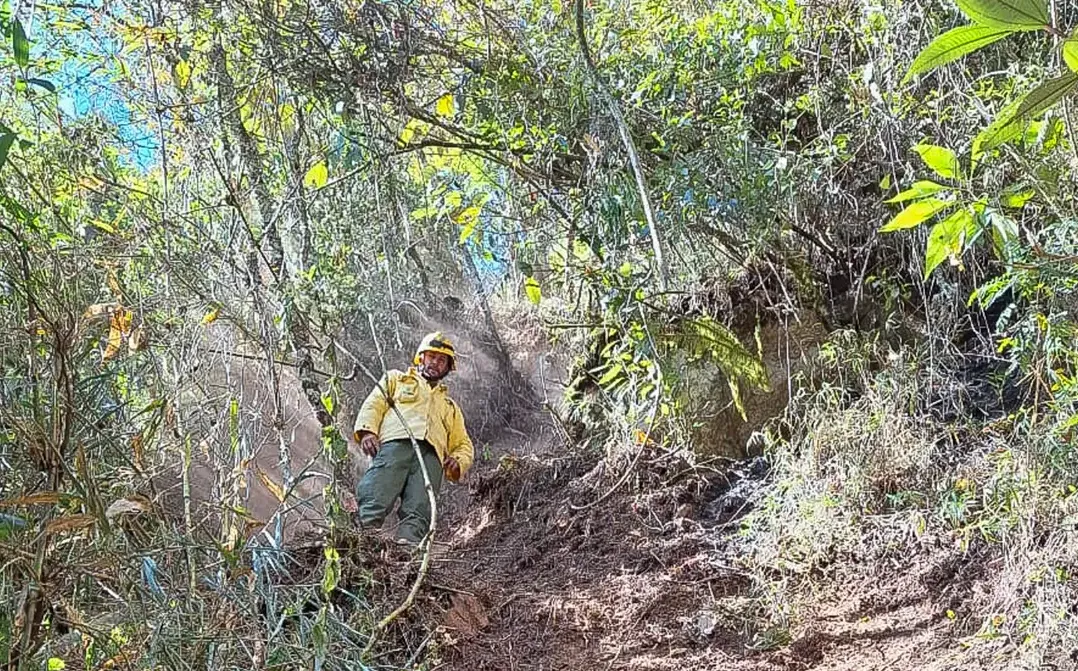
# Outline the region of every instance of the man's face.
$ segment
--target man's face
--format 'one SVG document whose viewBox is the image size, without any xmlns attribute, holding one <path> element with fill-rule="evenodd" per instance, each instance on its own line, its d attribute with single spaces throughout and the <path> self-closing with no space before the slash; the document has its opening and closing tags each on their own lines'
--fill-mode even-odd
<svg viewBox="0 0 1078 671">
<path fill-rule="evenodd" d="M 439 380 L 449 372 L 450 368 L 450 357 L 444 353 L 427 351 L 420 354 L 420 368 L 421 372 L 426 379 L 433 381 Z"/>
</svg>

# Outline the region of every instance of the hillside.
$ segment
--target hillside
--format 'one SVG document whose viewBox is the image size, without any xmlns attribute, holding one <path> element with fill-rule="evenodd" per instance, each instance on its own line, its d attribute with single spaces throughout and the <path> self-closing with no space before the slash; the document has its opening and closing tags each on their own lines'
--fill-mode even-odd
<svg viewBox="0 0 1078 671">
<path fill-rule="evenodd" d="M 610 2 L 199 0 L 36 2 L 0 2 L 0 656 L 7 669 L 536 669 L 1062 669 L 1074 666 L 1078 407 L 1078 148 L 1073 119 L 1078 77 L 1078 4 L 1043 0 L 933 2 L 757 0 Z M 475 469 L 436 496 L 436 528 L 412 551 L 354 523 L 356 484 L 371 465 L 352 435 L 361 401 L 389 369 L 409 367 L 425 333 L 448 334 L 456 369 L 446 380 L 475 446 Z"/>
</svg>

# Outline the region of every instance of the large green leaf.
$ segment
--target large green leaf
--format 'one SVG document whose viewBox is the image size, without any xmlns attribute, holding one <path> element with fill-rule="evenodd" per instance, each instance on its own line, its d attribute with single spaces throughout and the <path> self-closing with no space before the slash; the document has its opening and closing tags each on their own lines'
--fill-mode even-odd
<svg viewBox="0 0 1078 671">
<path fill-rule="evenodd" d="M 927 196 L 935 194 L 946 189 L 945 186 L 928 180 L 916 181 L 909 189 L 908 189 L 885 201 L 888 203 L 898 203 L 923 198 Z"/>
<path fill-rule="evenodd" d="M 936 198 L 932 198 L 913 203 L 905 208 L 888 223 L 881 228 L 879 232 L 891 232 L 916 227 L 943 209 L 953 204 L 952 200 L 943 200 Z"/>
<path fill-rule="evenodd" d="M 943 178 L 952 179 L 960 177 L 960 168 L 958 159 L 954 152 L 944 147 L 933 145 L 920 144 L 914 147 L 926 165 Z"/>
<path fill-rule="evenodd" d="M 1047 4 L 1044 0 L 957 0 L 958 7 L 974 22 L 982 26 L 1014 30 L 1036 30 L 1045 28 L 1049 22 Z"/>
<path fill-rule="evenodd" d="M 974 154 L 995 147 L 1020 135 L 1028 123 L 1051 107 L 1078 85 L 1078 74 L 1069 72 L 1045 82 L 1025 96 L 1004 109 L 991 124 L 978 135 L 974 142 Z"/>
<path fill-rule="evenodd" d="M 20 67 L 25 69 L 28 65 L 29 61 L 29 43 L 23 27 L 20 20 L 16 16 L 12 23 L 12 43 L 15 61 Z"/>
<path fill-rule="evenodd" d="M 966 243 L 972 235 L 975 226 L 973 216 L 968 208 L 963 208 L 955 212 L 935 225 L 930 232 L 926 249 L 924 275 L 928 277 L 938 265 L 949 258 L 958 258 L 961 254 Z"/>
<path fill-rule="evenodd" d="M 965 25 L 953 29 L 937 37 L 917 56 L 903 80 L 903 84 L 916 75 L 931 71 L 940 66 L 986 46 L 1010 34 L 1012 30 L 979 25 Z"/>
</svg>

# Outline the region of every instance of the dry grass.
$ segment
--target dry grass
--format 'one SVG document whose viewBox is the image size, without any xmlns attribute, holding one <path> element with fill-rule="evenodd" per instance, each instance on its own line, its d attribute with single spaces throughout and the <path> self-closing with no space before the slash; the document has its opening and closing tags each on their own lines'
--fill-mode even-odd
<svg viewBox="0 0 1078 671">
<path fill-rule="evenodd" d="M 1022 419 L 978 425 L 968 420 L 939 421 L 923 408 L 927 380 L 938 386 L 957 385 L 958 371 L 928 370 L 913 358 L 891 352 L 861 369 L 847 367 L 845 385 L 824 385 L 800 397 L 791 412 L 786 441 L 773 437 L 769 451 L 773 484 L 759 495 L 754 512 L 743 520 L 740 544 L 744 564 L 755 577 L 758 598 L 765 607 L 761 644 L 779 647 L 818 618 L 824 603 L 846 603 L 852 617 L 913 600 L 934 616 L 949 651 L 988 668 L 1037 668 L 1066 661 L 1078 640 L 1070 608 L 1078 598 L 1071 576 L 1076 566 L 1073 520 L 1078 504 L 1068 471 L 1069 447 L 1061 445 L 1043 416 L 1035 426 Z"/>
</svg>

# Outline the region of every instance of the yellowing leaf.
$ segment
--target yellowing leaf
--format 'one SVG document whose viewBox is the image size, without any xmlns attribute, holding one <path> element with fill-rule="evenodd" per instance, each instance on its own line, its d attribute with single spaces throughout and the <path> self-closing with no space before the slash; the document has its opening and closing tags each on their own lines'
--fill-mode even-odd
<svg viewBox="0 0 1078 671">
<path fill-rule="evenodd" d="M 949 149 L 938 146 L 921 144 L 914 148 L 928 167 L 942 177 L 952 179 L 960 177 L 960 167 L 957 157 L 954 152 Z"/>
<path fill-rule="evenodd" d="M 66 668 L 66 664 L 64 660 L 60 658 L 54 657 L 47 660 L 47 671 L 62 671 Z"/>
<path fill-rule="evenodd" d="M 202 318 L 200 323 L 203 325 L 207 325 L 211 324 L 218 319 L 219 313 L 219 308 L 213 308 L 206 313 Z"/>
<path fill-rule="evenodd" d="M 144 448 L 143 444 L 144 440 L 141 433 L 136 435 L 132 440 L 132 446 L 134 461 L 135 465 L 139 468 L 143 468 L 143 462 Z"/>
<path fill-rule="evenodd" d="M 541 301 L 542 295 L 540 286 L 537 280 L 532 277 L 527 277 L 525 280 L 525 291 L 528 298 L 532 303 L 538 305 Z"/>
<path fill-rule="evenodd" d="M 462 227 L 458 243 L 462 244 L 472 236 L 479 222 L 479 215 L 482 209 L 478 206 L 471 206 L 461 211 L 455 218 Z"/>
<path fill-rule="evenodd" d="M 951 201 L 932 198 L 912 203 L 897 215 L 887 224 L 881 228 L 879 232 L 889 232 L 916 227 L 940 211 L 954 203 Z"/>
<path fill-rule="evenodd" d="M 455 107 L 454 96 L 450 93 L 446 93 L 437 100 L 436 107 L 436 115 L 447 118 L 453 116 L 455 112 Z"/>
<path fill-rule="evenodd" d="M 114 267 L 110 267 L 106 274 L 106 282 L 113 295 L 122 301 L 123 297 L 123 292 L 119 282 L 118 276 Z"/>
<path fill-rule="evenodd" d="M 85 514 L 73 514 L 54 519 L 48 522 L 45 529 L 47 533 L 60 533 L 84 529 L 93 525 L 96 523 L 96 519 L 93 515 Z"/>
<path fill-rule="evenodd" d="M 304 176 L 304 185 L 313 189 L 318 189 L 326 185 L 328 178 L 328 169 L 325 161 L 320 161 L 310 168 Z"/>
<path fill-rule="evenodd" d="M 124 338 L 129 334 L 133 317 L 133 313 L 121 306 L 117 305 L 113 311 L 110 320 L 110 328 L 106 348 L 102 356 L 102 360 L 106 361 L 116 356 L 119 352 L 122 346 Z"/>
<path fill-rule="evenodd" d="M 400 145 L 409 145 L 417 136 L 421 136 L 427 131 L 427 125 L 421 121 L 413 119 L 403 129 L 399 138 Z"/>
<path fill-rule="evenodd" d="M 34 505 L 51 505 L 60 502 L 60 493 L 53 491 L 42 491 L 11 499 L 0 501 L 0 507 L 10 507 Z"/>
<path fill-rule="evenodd" d="M 179 60 L 175 66 L 175 78 L 177 86 L 182 90 L 186 88 L 191 75 L 191 65 L 185 60 Z"/>
<path fill-rule="evenodd" d="M 278 501 L 283 503 L 286 497 L 286 493 L 282 486 L 271 479 L 261 468 L 256 465 L 256 472 L 261 482 L 273 495 Z"/>
</svg>

